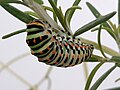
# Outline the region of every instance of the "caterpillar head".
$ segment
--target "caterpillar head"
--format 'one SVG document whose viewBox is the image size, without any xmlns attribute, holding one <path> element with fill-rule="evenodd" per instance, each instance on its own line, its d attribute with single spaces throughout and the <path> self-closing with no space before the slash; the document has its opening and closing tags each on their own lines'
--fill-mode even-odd
<svg viewBox="0 0 120 90">
<path fill-rule="evenodd" d="M 52 36 L 52 32 L 50 28 L 48 27 L 50 27 L 49 23 L 48 23 L 45 21 L 38 19 L 36 19 L 31 22 L 27 24 L 27 29 L 26 30 L 27 34 L 26 41 L 28 45 L 29 46 L 33 46 L 39 43 L 44 41 L 45 40 L 49 38 L 47 37 L 51 38 Z"/>
</svg>

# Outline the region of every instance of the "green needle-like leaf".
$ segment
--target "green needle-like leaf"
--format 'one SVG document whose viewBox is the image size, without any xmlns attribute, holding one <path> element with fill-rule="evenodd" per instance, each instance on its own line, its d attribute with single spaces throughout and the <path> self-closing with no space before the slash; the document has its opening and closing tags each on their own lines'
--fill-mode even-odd
<svg viewBox="0 0 120 90">
<path fill-rule="evenodd" d="M 40 30 L 37 28 L 34 28 L 30 29 L 24 29 L 13 32 L 9 34 L 3 36 L 2 39 L 6 39 L 10 37 L 24 32 L 29 31 Z"/>
<path fill-rule="evenodd" d="M 102 48 L 104 52 L 112 56 L 120 56 L 120 53 L 106 46 L 102 45 Z M 94 48 L 98 50 L 100 50 L 100 49 L 97 43 L 86 39 L 81 37 L 80 36 L 81 41 L 86 43 L 94 45 Z"/>
<path fill-rule="evenodd" d="M 96 18 L 100 17 L 101 16 L 102 16 L 98 10 L 91 4 L 88 2 L 86 2 L 86 3 L 88 7 Z M 109 24 L 106 22 L 105 23 L 104 21 L 103 26 L 110 28 Z"/>
<path fill-rule="evenodd" d="M 106 78 L 116 67 L 117 66 L 114 66 L 111 68 L 100 77 L 94 84 L 90 89 L 91 90 L 97 90 L 97 89 L 99 86 Z"/>
<path fill-rule="evenodd" d="M 74 9 L 69 12 L 68 21 L 68 22 L 70 26 L 70 22 L 73 15 L 75 11 L 75 9 Z M 75 1 L 72 6 L 78 6 L 78 4 L 79 4 L 81 0 L 75 0 Z"/>
<path fill-rule="evenodd" d="M 58 0 L 53 0 L 53 1 L 57 7 L 57 4 Z"/>
<path fill-rule="evenodd" d="M 118 0 L 118 26 L 120 23 L 120 0 Z"/>
<path fill-rule="evenodd" d="M 120 68 L 120 63 L 116 63 L 116 66 Z"/>
<path fill-rule="evenodd" d="M 52 8 L 48 6 L 44 6 L 42 5 L 45 11 L 46 10 L 51 11 L 53 14 L 54 21 L 57 23 L 57 17 L 53 9 L 54 8 Z"/>
<path fill-rule="evenodd" d="M 86 3 L 88 7 L 96 18 L 100 17 L 101 16 L 102 16 L 98 10 L 91 4 L 88 2 Z M 116 38 L 112 35 L 114 34 L 110 32 L 112 32 L 112 28 L 110 26 L 107 22 L 105 22 L 103 23 L 103 27 L 109 28 L 110 29 L 106 31 L 114 38 L 115 40 Z"/>
<path fill-rule="evenodd" d="M 107 27 L 102 27 L 102 29 L 106 30 L 108 33 L 109 31 L 109 34 L 114 38 L 112 39 L 116 40 L 116 36 L 113 30 Z"/>
<path fill-rule="evenodd" d="M 66 24 L 64 21 L 64 17 L 62 12 L 60 7 L 60 9 L 57 8 L 55 4 L 52 0 L 48 0 L 52 7 L 56 15 L 64 29 L 72 35 L 73 35 L 71 31 L 70 30 L 70 29 Z"/>
<path fill-rule="evenodd" d="M 35 17 L 38 18 L 40 17 L 34 12 L 30 11 L 25 11 L 24 13 Z"/>
<path fill-rule="evenodd" d="M 29 16 L 29 15 L 24 13 L 16 8 L 8 4 L 2 4 L 1 6 L 7 11 L 14 16 L 20 20 L 26 23 L 28 23 L 34 19 L 33 17 Z"/>
<path fill-rule="evenodd" d="M 119 78 L 114 81 L 116 82 L 120 81 L 120 78 Z"/>
<path fill-rule="evenodd" d="M 20 1 L 18 0 L 0 0 L 0 4 L 7 3 L 14 3 Z"/>
<path fill-rule="evenodd" d="M 67 27 L 70 27 L 69 21 L 70 11 L 72 11 L 76 9 L 80 9 L 81 11 L 81 7 L 77 6 L 72 6 L 70 9 L 69 7 L 65 13 L 64 22 L 66 23 Z"/>
<path fill-rule="evenodd" d="M 117 29 L 116 24 L 115 24 L 109 20 L 108 22 L 111 27 L 111 28 L 116 35 L 117 35 Z"/>
<path fill-rule="evenodd" d="M 63 16 L 61 14 L 59 10 L 56 6 L 54 2 L 52 0 L 48 0 L 52 7 L 54 11 L 60 22 L 64 28 L 66 30 L 67 30 L 65 25 L 64 22 Z"/>
<path fill-rule="evenodd" d="M 88 59 L 83 62 L 102 62 L 107 61 L 107 59 L 97 55 L 92 54 L 92 56 Z"/>
<path fill-rule="evenodd" d="M 42 3 L 43 5 L 43 1 L 41 0 L 34 0 L 35 2 L 41 5 Z"/>
<path fill-rule="evenodd" d="M 95 67 L 90 74 L 86 83 L 85 88 L 84 90 L 89 90 L 90 85 L 94 76 L 99 68 L 103 65 L 103 62 L 102 62 L 97 65 Z M 94 88 L 93 90 L 95 90 Z"/>
<path fill-rule="evenodd" d="M 116 36 L 113 30 L 107 27 L 102 27 L 102 30 L 106 30 L 108 33 L 109 31 L 109 34 L 114 38 L 112 39 L 116 40 Z M 99 28 L 97 27 L 95 28 L 94 28 L 90 31 L 93 32 L 99 30 Z M 103 25 L 103 24 L 102 23 L 102 25 Z"/>
<path fill-rule="evenodd" d="M 112 56 L 112 58 L 110 60 L 116 63 L 120 63 L 120 56 Z"/>
<path fill-rule="evenodd" d="M 101 24 L 98 32 L 98 44 L 101 52 L 104 57 L 107 58 L 105 54 L 104 53 L 103 48 L 102 50 L 101 39 L 101 30 L 102 26 Z"/>
<path fill-rule="evenodd" d="M 43 6 L 44 10 L 48 10 L 52 12 L 54 12 L 52 8 L 47 6 Z"/>
<path fill-rule="evenodd" d="M 102 16 L 100 17 L 95 20 L 94 20 L 91 22 L 78 29 L 75 33 L 74 36 L 77 36 L 85 32 L 98 25 L 108 20 L 117 13 L 115 12 L 113 12 L 108 14 L 104 16 Z"/>
<path fill-rule="evenodd" d="M 53 17 L 55 22 L 57 23 L 57 17 L 55 13 L 53 11 Z M 53 0 L 57 8 L 57 4 L 58 0 Z"/>
<path fill-rule="evenodd" d="M 120 87 L 113 87 L 115 88 L 104 89 L 107 90 L 120 90 Z"/>
<path fill-rule="evenodd" d="M 64 19 L 64 17 L 63 12 L 61 6 L 59 6 L 59 9 L 58 9 L 60 13 L 61 17 L 63 17 L 63 21 Z"/>
<path fill-rule="evenodd" d="M 3 36 L 2 39 L 5 39 L 17 34 L 21 33 L 26 31 L 26 29 L 21 29 L 23 30 L 19 30 L 11 33 Z"/>
<path fill-rule="evenodd" d="M 102 15 L 98 12 L 98 11 L 93 5 L 88 2 L 86 2 L 87 5 L 95 17 L 98 18 L 100 16 Z"/>
</svg>

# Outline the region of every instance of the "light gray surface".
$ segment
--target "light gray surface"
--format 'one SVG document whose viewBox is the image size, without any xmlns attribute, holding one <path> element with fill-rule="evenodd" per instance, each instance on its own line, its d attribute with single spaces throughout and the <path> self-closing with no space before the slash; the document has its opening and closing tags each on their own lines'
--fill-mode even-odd
<svg viewBox="0 0 120 90">
<path fill-rule="evenodd" d="M 85 82 L 83 70 L 83 64 L 82 64 L 74 67 L 65 69 L 63 68 L 59 68 L 55 67 L 50 75 L 50 76 L 52 80 L 52 89 L 50 90 L 83 90 L 83 88 L 85 84 Z M 44 75 L 47 70 L 48 67 L 49 66 L 38 62 L 36 57 L 35 57 L 31 55 L 21 60 L 20 60 L 14 64 L 9 67 L 16 72 L 26 80 L 32 84 L 34 84 L 38 82 Z M 95 19 L 87 7 L 85 3 L 87 1 L 95 5 L 102 14 L 106 14 L 113 11 L 117 10 L 117 0 L 82 0 L 81 4 L 79 5 L 83 8 L 81 11 L 77 10 L 71 24 L 72 28 L 73 32 L 74 31 L 85 24 L 94 19 Z M 26 33 L 23 33 L 5 40 L 0 40 L 0 60 L 5 63 L 9 62 L 9 61 L 15 57 L 20 55 L 26 52 L 29 52 L 29 49 L 26 43 L 25 42 Z M 1 6 L 0 9 L 0 37 L 8 33 L 21 29 L 26 28 L 26 25 L 11 15 L 6 12 Z M 21 82 L 17 79 L 11 74 L 6 70 L 4 70 L 0 75 L 0 90 L 27 90 L 28 88 L 25 84 Z M 102 89 L 109 88 L 115 86 L 119 86 L 120 84 L 120 82 L 114 83 L 114 82 L 120 75 L 119 69 L 116 69 L 105 81 L 100 87 L 99 90 L 104 90 Z M 102 37 L 102 43 L 104 43 L 104 45 L 108 46 L 114 49 L 115 50 L 117 50 L 117 47 L 112 38 L 105 32 L 103 32 Z M 75 0 L 59 0 L 60 4 L 61 6 L 62 4 L 62 9 L 65 11 L 67 7 L 69 7 L 72 3 Z M 105 71 L 108 70 L 109 67 L 113 65 L 114 64 L 108 64 L 106 63 L 99 71 L 96 75 L 93 82 Z M 82 36 L 91 40 L 96 41 L 97 35 L 97 33 L 96 32 L 90 33 L 89 32 L 82 35 Z M 93 69 L 96 64 L 97 63 L 88 63 L 89 71 L 89 72 Z M 47 84 L 46 80 L 40 87 L 40 90 L 46 90 Z M 28 9 L 22 6 L 16 5 L 14 6 L 16 6 L 22 10 L 28 10 Z M 117 15 L 113 17 L 112 20 L 115 23 L 117 23 L 116 19 Z M 95 51 L 93 52 L 96 53 L 100 54 L 99 52 Z M 46 1 L 48 0 L 44 0 L 45 2 L 45 4 L 47 4 Z"/>
</svg>

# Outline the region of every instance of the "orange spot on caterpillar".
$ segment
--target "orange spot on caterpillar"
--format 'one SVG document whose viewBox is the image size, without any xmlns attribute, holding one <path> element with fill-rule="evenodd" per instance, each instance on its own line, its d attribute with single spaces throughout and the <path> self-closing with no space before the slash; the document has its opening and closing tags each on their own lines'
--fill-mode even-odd
<svg viewBox="0 0 120 90">
<path fill-rule="evenodd" d="M 56 39 L 53 37 L 52 36 L 51 41 L 54 41 Z"/>
<path fill-rule="evenodd" d="M 76 55 L 72 54 L 72 58 L 76 57 L 74 56 Z"/>
<path fill-rule="evenodd" d="M 36 43 L 36 40 L 34 38 L 33 42 Z"/>
<path fill-rule="evenodd" d="M 82 48 L 86 48 L 88 46 L 79 46 Z"/>
<path fill-rule="evenodd" d="M 79 47 L 76 43 L 76 47 L 79 48 Z"/>
<path fill-rule="evenodd" d="M 66 46 L 69 46 L 67 45 L 69 44 L 65 43 Z"/>
<path fill-rule="evenodd" d="M 40 40 L 42 40 L 42 36 L 40 36 Z"/>
<path fill-rule="evenodd" d="M 63 54 L 59 54 L 60 58 L 62 55 Z"/>
<path fill-rule="evenodd" d="M 53 51 L 52 54 L 56 54 L 56 51 Z"/>
<path fill-rule="evenodd" d="M 39 59 L 37 60 L 41 62 L 43 60 L 41 58 L 37 58 Z"/>
<path fill-rule="evenodd" d="M 46 34 L 50 34 L 49 30 L 48 32 L 47 30 Z"/>
<path fill-rule="evenodd" d="M 48 48 L 47 46 L 47 50 L 50 50 L 49 46 Z"/>
<path fill-rule="evenodd" d="M 34 55 L 34 51 L 31 51 L 31 54 Z"/>
<path fill-rule="evenodd" d="M 50 61 L 50 58 L 47 58 L 48 61 Z"/>
<path fill-rule="evenodd" d="M 41 54 L 43 54 L 43 51 L 40 51 L 42 52 L 38 52 Z"/>
<path fill-rule="evenodd" d="M 75 45 L 71 44 L 72 47 Z"/>
<path fill-rule="evenodd" d="M 66 54 L 66 59 L 68 56 L 68 54 Z"/>
<path fill-rule="evenodd" d="M 58 64 L 58 62 L 54 62 L 54 64 Z"/>
</svg>

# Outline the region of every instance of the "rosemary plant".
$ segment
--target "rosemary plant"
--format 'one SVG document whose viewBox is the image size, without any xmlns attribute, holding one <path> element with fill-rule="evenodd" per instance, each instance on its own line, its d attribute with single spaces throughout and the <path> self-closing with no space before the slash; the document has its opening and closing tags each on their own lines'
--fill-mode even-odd
<svg viewBox="0 0 120 90">
<path fill-rule="evenodd" d="M 112 23 L 109 19 L 113 17 L 116 13 L 115 11 L 103 16 L 100 13 L 93 5 L 88 2 L 86 3 L 90 10 L 96 18 L 96 19 L 81 27 L 74 33 L 72 32 L 70 24 L 73 16 L 76 9 L 80 9 L 81 11 L 81 7 L 79 7 L 79 4 L 81 0 L 75 0 L 72 6 L 66 10 L 66 11 L 64 14 L 60 6 L 58 9 L 57 4 L 58 0 L 48 0 L 48 1 L 51 6 L 45 6 L 43 1 L 41 0 L 0 0 L 0 5 L 7 11 L 14 16 L 20 20 L 25 23 L 28 23 L 33 20 L 37 18 L 39 18 L 46 21 L 51 24 L 51 27 L 55 29 L 56 33 L 57 32 L 61 30 L 65 30 L 63 31 L 68 32 L 74 37 L 78 36 L 81 34 L 86 32 L 90 30 L 98 32 L 98 43 L 96 43 L 93 41 L 88 40 L 81 37 L 80 36 L 81 41 L 86 43 L 94 45 L 95 49 L 99 50 L 103 56 L 98 56 L 100 55 L 93 54 L 92 57 L 85 61 L 86 63 L 89 62 L 99 62 L 99 64 L 95 66 L 95 67 L 90 74 L 89 76 L 87 73 L 89 72 L 86 72 L 86 76 L 87 78 L 88 76 L 84 90 L 96 90 L 105 79 L 116 67 L 120 67 L 120 0 L 118 0 L 118 12 L 117 10 L 118 16 L 118 27 L 117 25 Z M 108 47 L 101 44 L 101 30 L 106 30 L 111 36 L 115 41 L 118 47 L 119 52 L 116 51 L 111 48 Z M 114 66 L 110 67 L 108 71 L 107 71 L 95 82 L 91 85 L 92 80 L 98 69 L 106 62 L 110 63 L 108 62 L 114 63 Z M 15 74 L 15 76 L 24 82 L 26 85 L 31 86 L 28 82 L 24 80 L 8 68 L 8 66 L 9 66 L 19 59 L 21 59 L 21 57 L 17 58 L 16 58 L 10 62 L 6 63 L 8 64 L 3 64 L 1 61 L 2 69 L 1 67 L 0 72 L 6 68 L 11 72 Z M 52 67 L 50 67 L 44 78 L 31 88 L 31 90 L 37 90 L 37 89 L 42 82 L 46 79 L 47 79 L 49 83 L 48 90 L 50 89 L 51 85 L 51 79 L 49 76 L 50 73 L 52 69 Z M 14 3 L 23 5 L 31 9 L 33 11 L 28 11 L 24 12 L 11 5 L 10 3 Z M 24 29 L 13 32 L 2 37 L 2 39 L 5 39 L 17 34 L 25 32 L 28 29 Z M 51 16 L 47 13 L 47 10 L 53 13 L 53 17 L 49 17 Z M 108 57 L 106 54 L 110 55 L 112 57 Z M 26 54 L 23 55 L 25 56 L 29 55 L 28 53 Z M 87 71 L 86 64 L 85 67 L 85 72 L 86 70 Z M 120 76 L 119 78 L 115 81 L 119 81 Z M 58 21 L 61 25 L 61 27 L 58 23 Z"/>
</svg>

